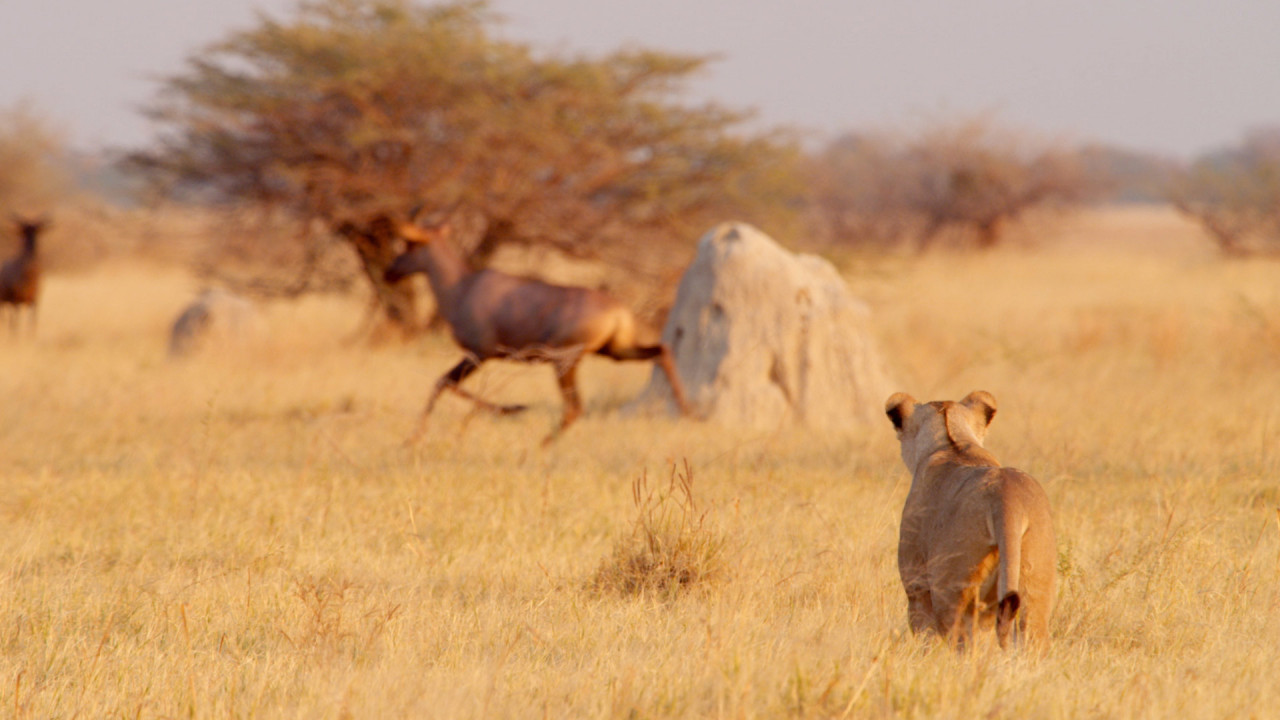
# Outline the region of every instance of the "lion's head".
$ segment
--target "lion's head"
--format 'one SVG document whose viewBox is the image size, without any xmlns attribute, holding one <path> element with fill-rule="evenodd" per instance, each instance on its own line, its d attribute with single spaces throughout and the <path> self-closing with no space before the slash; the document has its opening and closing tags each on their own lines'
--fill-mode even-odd
<svg viewBox="0 0 1280 720">
<path fill-rule="evenodd" d="M 916 468 L 919 462 L 940 450 L 949 447 L 961 455 L 974 446 L 981 448 L 996 411 L 996 399 L 989 393 L 981 390 L 972 392 L 959 402 L 943 401 L 920 403 L 906 393 L 894 393 L 886 402 L 886 414 L 893 424 L 900 442 L 904 463 L 910 468 Z"/>
</svg>

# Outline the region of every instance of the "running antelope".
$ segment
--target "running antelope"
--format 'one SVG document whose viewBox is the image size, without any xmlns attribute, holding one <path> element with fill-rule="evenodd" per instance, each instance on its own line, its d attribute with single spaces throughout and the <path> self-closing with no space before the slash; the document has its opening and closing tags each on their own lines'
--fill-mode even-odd
<svg viewBox="0 0 1280 720">
<path fill-rule="evenodd" d="M 582 404 L 576 385 L 576 371 L 583 356 L 593 353 L 619 360 L 654 360 L 666 375 L 682 414 L 691 414 L 669 347 L 659 342 L 643 343 L 637 337 L 644 329 L 631 312 L 606 293 L 586 288 L 558 286 L 489 269 L 470 270 L 451 242 L 451 226 L 445 224 L 426 229 L 410 221 L 399 226 L 399 234 L 409 246 L 385 271 L 385 278 L 392 283 L 418 272 L 426 274 L 440 312 L 467 355 L 436 382 L 409 442 L 415 442 L 425 431 L 426 421 L 441 393 L 448 389 L 475 403 L 480 408 L 500 414 L 520 412 L 525 406 L 492 404 L 462 389 L 459 385 L 488 359 L 502 358 L 552 363 L 566 408 L 559 426 L 542 443 L 550 443 L 582 414 Z"/>
</svg>

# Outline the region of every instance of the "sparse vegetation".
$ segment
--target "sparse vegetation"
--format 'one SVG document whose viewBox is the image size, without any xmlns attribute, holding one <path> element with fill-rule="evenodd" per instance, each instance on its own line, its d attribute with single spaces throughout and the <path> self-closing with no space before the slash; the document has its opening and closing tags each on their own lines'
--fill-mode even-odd
<svg viewBox="0 0 1280 720">
<path fill-rule="evenodd" d="M 693 497 L 693 470 L 686 459 L 682 466 L 673 465 L 666 488 L 650 489 L 646 470 L 632 485 L 632 496 L 636 512 L 632 532 L 618 543 L 611 557 L 604 562 L 591 581 L 590 587 L 598 591 L 669 596 L 681 590 L 704 586 L 724 578 L 727 571 L 727 540 L 709 519 L 707 510 L 700 510 Z"/>
<path fill-rule="evenodd" d="M 63 166 L 65 149 L 61 135 L 51 122 L 28 103 L 17 103 L 0 109 L 0 212 L 33 215 L 49 211 L 54 203 L 65 198 L 70 190 L 70 179 Z"/>
<path fill-rule="evenodd" d="M 38 341 L 0 352 L 0 424 L 4 461 L 0 543 L 0 709 L 19 720 L 56 717 L 505 717 L 1214 718 L 1264 716 L 1280 704 L 1280 495 L 1279 294 L 1271 261 L 1214 262 L 1204 232 L 1165 208 L 1084 213 L 1038 232 L 1043 250 L 883 259 L 848 276 L 856 294 L 868 300 L 898 387 L 922 397 L 954 397 L 981 386 L 1002 400 L 988 444 L 1002 461 L 1040 477 L 1054 506 L 1062 583 L 1051 651 L 1039 660 L 982 651 L 965 657 L 910 637 L 896 564 L 897 525 L 908 481 L 887 421 L 845 438 L 793 431 L 733 434 L 708 424 L 620 416 L 615 412 L 648 378 L 648 368 L 591 360 L 581 368 L 587 416 L 547 452 L 536 447 L 560 407 L 542 369 L 498 364 L 473 378 L 488 397 L 533 405 L 526 417 L 468 419 L 468 404 L 442 400 L 438 427 L 415 452 L 400 447 L 429 382 L 456 360 L 456 348 L 444 338 L 375 349 L 340 342 L 365 310 L 355 299 L 313 295 L 266 309 L 274 332 L 264 344 L 179 364 L 164 363 L 166 327 L 194 290 L 189 276 L 146 262 L 48 278 Z M 627 594 L 590 588 L 638 526 L 697 528 L 694 545 L 722 538 L 724 571 L 705 591 Z M 696 476 L 696 508 L 665 481 L 635 501 L 634 480 L 681 457 Z"/>
<path fill-rule="evenodd" d="M 1000 243 L 1008 226 L 1032 210 L 1077 205 L 1090 191 L 1077 154 L 1025 138 L 1023 133 L 997 125 L 989 117 L 976 117 L 932 126 L 911 137 L 901 138 L 885 135 L 849 134 L 836 139 L 810 161 L 809 182 L 819 234 L 836 243 L 883 248 L 908 244 L 924 249 L 939 243 L 988 249 Z"/>
<path fill-rule="evenodd" d="M 1250 132 L 1240 146 L 1200 158 L 1188 169 L 1176 177 L 1167 196 L 1177 209 L 1200 224 L 1225 255 L 1280 254 L 1280 126 Z"/>
<path fill-rule="evenodd" d="M 683 103 L 678 91 L 709 59 L 644 50 L 621 51 L 598 59 L 556 57 L 495 36 L 496 19 L 485 3 L 468 0 L 424 6 L 401 0 L 326 0 L 300 4 L 296 17 L 267 20 L 191 57 L 186 71 L 166 81 L 150 114 L 165 131 L 157 145 L 133 155 L 133 163 L 165 187 L 210 198 L 282 207 L 303 223 L 318 222 L 360 256 L 362 274 L 394 325 L 413 331 L 419 320 L 414 284 L 386 284 L 381 273 L 401 249 L 387 216 L 401 220 L 423 203 L 427 216 L 452 217 L 472 263 L 484 267 L 503 246 L 532 246 L 599 260 L 618 270 L 613 281 L 650 310 L 671 290 L 671 272 L 690 258 L 689 240 L 726 215 L 762 222 L 790 217 L 789 201 L 801 194 L 791 169 L 796 151 L 782 134 L 748 132 L 741 127 L 747 115 L 715 106 Z"/>
</svg>

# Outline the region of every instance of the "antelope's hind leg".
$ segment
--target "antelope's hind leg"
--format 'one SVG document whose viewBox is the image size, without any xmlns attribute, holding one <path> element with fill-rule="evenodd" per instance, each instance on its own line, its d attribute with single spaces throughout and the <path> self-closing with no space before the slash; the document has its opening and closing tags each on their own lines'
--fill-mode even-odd
<svg viewBox="0 0 1280 720">
<path fill-rule="evenodd" d="M 693 413 L 687 399 L 682 381 L 676 369 L 673 356 L 669 348 L 664 344 L 658 346 L 659 352 L 655 360 L 664 373 L 673 391 L 673 395 L 683 417 L 693 417 Z"/>
<path fill-rule="evenodd" d="M 673 356 L 667 345 L 663 344 L 648 346 L 640 346 L 623 350 L 604 349 L 600 353 L 617 360 L 653 360 L 662 371 L 672 389 L 674 398 L 682 415 L 686 417 L 693 417 L 693 412 L 688 403 L 684 387 L 676 369 Z"/>
<path fill-rule="evenodd" d="M 564 401 L 564 412 L 560 425 L 541 442 L 544 447 L 553 441 L 566 430 L 568 426 L 578 419 L 582 413 L 582 405 L 581 398 L 576 385 L 576 372 L 581 358 L 580 354 L 563 364 L 555 364 L 558 384 Z"/>
</svg>

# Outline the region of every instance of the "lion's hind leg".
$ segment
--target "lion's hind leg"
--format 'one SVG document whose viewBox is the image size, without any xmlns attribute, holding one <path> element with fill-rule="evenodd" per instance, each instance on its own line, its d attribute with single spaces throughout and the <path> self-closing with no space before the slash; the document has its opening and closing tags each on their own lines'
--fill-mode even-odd
<svg viewBox="0 0 1280 720">
<path fill-rule="evenodd" d="M 992 603 L 988 602 L 995 590 L 993 580 L 998 560 L 998 552 L 993 547 L 975 563 L 958 563 L 948 575 L 944 584 L 932 590 L 939 634 L 946 638 L 953 647 L 960 649 L 968 647 L 976 631 L 981 628 L 989 628 L 993 623 Z"/>
</svg>

